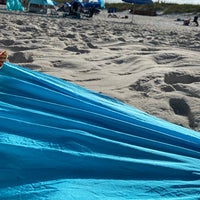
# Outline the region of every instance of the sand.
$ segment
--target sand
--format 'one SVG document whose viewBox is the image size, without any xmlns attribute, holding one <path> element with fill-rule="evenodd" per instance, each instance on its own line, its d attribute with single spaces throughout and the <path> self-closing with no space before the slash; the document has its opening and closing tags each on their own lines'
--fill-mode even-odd
<svg viewBox="0 0 200 200">
<path fill-rule="evenodd" d="M 183 26 L 183 22 L 175 20 L 178 18 L 187 18 L 188 16 L 181 15 L 161 16 L 152 17 L 135 15 L 133 18 L 127 14 L 127 12 L 117 13 L 118 18 L 108 18 L 108 14 L 105 9 L 104 11 L 90 19 L 83 17 L 80 19 L 63 18 L 62 15 L 57 16 L 45 15 L 17 12 L 9 12 L 1 7 L 0 14 L 1 21 L 0 26 L 1 30 L 0 35 L 0 49 L 8 52 L 8 61 L 15 64 L 61 78 L 79 85 L 99 93 L 115 98 L 150 114 L 179 125 L 198 131 L 200 131 L 200 58 L 199 54 L 200 48 L 200 27 L 190 26 Z M 126 15 L 128 15 L 128 19 L 122 18 Z"/>
</svg>

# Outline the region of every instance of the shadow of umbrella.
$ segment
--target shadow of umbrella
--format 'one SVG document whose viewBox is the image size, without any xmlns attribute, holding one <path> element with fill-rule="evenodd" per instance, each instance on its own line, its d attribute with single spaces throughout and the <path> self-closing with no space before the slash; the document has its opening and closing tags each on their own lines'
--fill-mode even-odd
<svg viewBox="0 0 200 200">
<path fill-rule="evenodd" d="M 121 0 L 126 3 L 131 3 L 133 6 L 134 8 L 134 4 L 153 4 L 153 1 L 151 0 Z M 132 21 L 133 23 L 133 19 L 134 9 L 133 7 L 132 17 Z"/>
</svg>

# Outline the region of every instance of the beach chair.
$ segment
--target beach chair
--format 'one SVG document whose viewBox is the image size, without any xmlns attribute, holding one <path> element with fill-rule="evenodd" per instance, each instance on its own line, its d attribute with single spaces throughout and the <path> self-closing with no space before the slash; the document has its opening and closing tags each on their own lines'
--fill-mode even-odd
<svg viewBox="0 0 200 200">
<path fill-rule="evenodd" d="M 184 19 L 183 24 L 183 25 L 188 26 L 190 25 L 190 19 Z"/>
</svg>

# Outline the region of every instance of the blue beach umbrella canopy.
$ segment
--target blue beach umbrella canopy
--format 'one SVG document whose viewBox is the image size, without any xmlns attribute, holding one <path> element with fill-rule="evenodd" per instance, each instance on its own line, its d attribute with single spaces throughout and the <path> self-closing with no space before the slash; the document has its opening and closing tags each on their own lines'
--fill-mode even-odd
<svg viewBox="0 0 200 200">
<path fill-rule="evenodd" d="M 101 6 L 99 2 L 87 2 L 89 3 L 85 3 L 84 6 L 85 7 L 87 8 L 90 7 L 100 8 Z"/>
<path fill-rule="evenodd" d="M 29 0 L 29 3 L 34 4 L 43 5 L 47 5 L 54 6 L 54 4 L 55 6 L 54 1 L 50 0 Z"/>
<path fill-rule="evenodd" d="M 121 0 L 126 3 L 137 4 L 153 4 L 153 1 L 151 0 Z M 132 22 L 133 20 L 133 14 L 132 16 Z"/>
</svg>

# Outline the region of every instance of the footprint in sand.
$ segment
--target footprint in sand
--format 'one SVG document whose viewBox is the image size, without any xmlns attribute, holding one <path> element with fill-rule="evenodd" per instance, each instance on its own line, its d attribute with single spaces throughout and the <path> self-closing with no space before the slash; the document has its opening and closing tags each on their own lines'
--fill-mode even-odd
<svg viewBox="0 0 200 200">
<path fill-rule="evenodd" d="M 9 55 L 9 58 L 8 58 L 10 62 L 17 63 L 29 63 L 33 62 L 33 58 L 32 55 L 33 57 L 32 53 L 30 53 L 26 52 L 26 53 L 21 52 L 17 52 L 11 55 Z"/>
<path fill-rule="evenodd" d="M 173 53 L 161 53 L 163 54 L 159 54 L 154 57 L 155 62 L 158 64 L 167 64 L 179 61 L 183 59 L 183 57 L 181 55 Z"/>
<path fill-rule="evenodd" d="M 195 76 L 191 74 L 189 74 L 186 72 L 171 72 L 166 74 L 165 74 L 164 78 L 164 82 L 168 84 L 174 84 L 178 83 L 189 84 L 195 82 L 200 82 L 200 76 Z"/>
<path fill-rule="evenodd" d="M 190 107 L 184 99 L 175 98 L 171 98 L 169 101 L 170 106 L 173 110 L 176 116 L 177 115 L 182 116 L 187 118 L 189 126 L 192 128 L 194 128 L 195 125 L 193 116 L 191 112 L 191 108 Z"/>
<path fill-rule="evenodd" d="M 64 49 L 65 50 L 77 53 L 81 54 L 88 53 L 91 51 L 83 49 L 78 49 L 78 47 L 76 46 L 70 46 Z"/>
<path fill-rule="evenodd" d="M 0 43 L 6 46 L 9 46 L 14 44 L 16 42 L 14 40 L 6 39 L 2 39 L 1 41 L 0 39 Z"/>
</svg>

